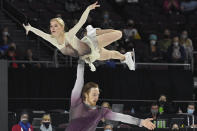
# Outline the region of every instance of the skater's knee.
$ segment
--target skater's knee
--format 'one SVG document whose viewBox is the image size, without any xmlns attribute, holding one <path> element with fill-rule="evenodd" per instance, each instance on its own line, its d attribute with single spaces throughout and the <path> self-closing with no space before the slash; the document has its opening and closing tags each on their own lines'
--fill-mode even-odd
<svg viewBox="0 0 197 131">
<path fill-rule="evenodd" d="M 123 38 L 122 37 L 122 31 L 118 30 L 115 30 L 115 31 L 117 35 L 117 39 Z"/>
</svg>

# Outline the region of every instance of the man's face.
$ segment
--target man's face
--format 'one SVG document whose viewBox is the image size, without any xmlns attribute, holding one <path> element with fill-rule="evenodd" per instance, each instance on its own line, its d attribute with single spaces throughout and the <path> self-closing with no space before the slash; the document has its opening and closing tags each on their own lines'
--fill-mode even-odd
<svg viewBox="0 0 197 131">
<path fill-rule="evenodd" d="M 195 110 L 195 109 L 194 105 L 188 105 L 188 109 L 190 109 Z"/>
<path fill-rule="evenodd" d="M 153 114 L 157 114 L 158 112 L 158 108 L 159 110 L 158 105 L 152 105 L 151 108 L 151 113 Z"/>
<path fill-rule="evenodd" d="M 86 98 L 86 100 L 90 106 L 95 106 L 98 100 L 100 92 L 99 93 L 99 88 L 91 88 L 88 94 L 87 93 L 85 94 Z"/>
<path fill-rule="evenodd" d="M 166 30 L 165 28 L 164 35 L 169 36 L 170 36 L 170 32 L 167 28 Z"/>
<path fill-rule="evenodd" d="M 25 125 L 28 121 L 28 115 L 27 114 L 23 114 L 21 117 L 21 123 L 22 121 Z"/>
<path fill-rule="evenodd" d="M 104 131 L 113 131 L 113 129 L 111 125 L 107 125 L 104 127 Z"/>
<path fill-rule="evenodd" d="M 150 108 L 153 110 L 158 110 L 158 106 L 156 105 L 154 105 Z"/>
<path fill-rule="evenodd" d="M 189 114 L 193 114 L 195 110 L 195 106 L 193 105 L 188 105 L 187 112 Z"/>
<path fill-rule="evenodd" d="M 179 42 L 179 37 L 174 37 L 173 40 L 173 42 Z"/>
</svg>

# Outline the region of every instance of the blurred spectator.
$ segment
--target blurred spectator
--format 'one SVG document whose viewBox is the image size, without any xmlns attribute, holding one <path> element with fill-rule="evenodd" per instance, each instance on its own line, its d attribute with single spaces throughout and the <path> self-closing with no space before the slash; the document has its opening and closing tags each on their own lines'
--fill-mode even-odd
<svg viewBox="0 0 197 131">
<path fill-rule="evenodd" d="M 184 47 L 186 55 L 186 62 L 190 62 L 191 58 L 192 60 L 193 54 L 193 47 L 192 40 L 188 37 L 188 33 L 185 29 L 181 34 L 180 39 L 180 44 Z"/>
<path fill-rule="evenodd" d="M 54 131 L 53 127 L 52 129 L 51 120 L 51 116 L 48 114 L 44 114 L 46 115 L 43 115 L 40 128 L 41 131 Z"/>
<path fill-rule="evenodd" d="M 159 105 L 156 103 L 152 103 L 150 110 L 150 115 L 149 113 L 148 118 L 153 118 L 153 120 L 156 120 L 159 114 Z"/>
<path fill-rule="evenodd" d="M 0 53 L 4 55 L 7 50 L 9 46 L 10 41 L 9 40 L 7 36 L 5 35 L 2 36 L 2 41 L 0 43 Z"/>
<path fill-rule="evenodd" d="M 162 94 L 163 95 L 160 95 L 158 102 L 159 100 L 159 103 L 167 102 L 167 98 L 166 95 Z"/>
<path fill-rule="evenodd" d="M 12 127 L 12 131 L 33 131 L 33 129 L 32 125 L 28 122 L 29 120 L 29 116 L 27 112 L 23 112 L 20 117 L 20 122 Z"/>
<path fill-rule="evenodd" d="M 162 94 L 162 96 L 161 94 L 158 101 L 159 105 L 159 114 L 163 114 L 164 113 L 164 109 L 167 103 L 167 97 L 166 96 Z"/>
<path fill-rule="evenodd" d="M 171 12 L 175 12 L 178 13 L 179 12 L 180 6 L 178 0 L 164 0 L 163 7 L 166 13 L 171 14 L 173 13 Z"/>
<path fill-rule="evenodd" d="M 65 9 L 69 12 L 74 12 L 80 10 L 80 8 L 78 4 L 75 0 L 66 0 L 65 3 Z"/>
<path fill-rule="evenodd" d="M 114 27 L 113 26 L 111 18 L 110 20 L 110 15 L 108 11 L 104 11 L 103 16 L 103 21 L 101 25 L 102 28 L 107 29 Z"/>
<path fill-rule="evenodd" d="M 109 103 L 108 102 L 104 102 L 100 105 L 105 108 L 111 109 L 111 107 Z"/>
<path fill-rule="evenodd" d="M 164 32 L 164 34 L 163 39 L 158 42 L 158 45 L 160 50 L 162 54 L 163 59 L 166 60 L 167 60 L 167 53 L 168 49 L 172 42 L 171 35 L 171 33 L 169 29 L 165 29 Z"/>
<path fill-rule="evenodd" d="M 179 131 L 179 127 L 178 124 L 173 124 L 171 130 L 174 131 Z"/>
<path fill-rule="evenodd" d="M 17 58 L 16 51 L 14 47 L 9 47 L 8 52 L 7 50 L 7 55 L 6 56 L 7 60 L 12 60 L 13 61 L 17 60 Z M 9 67 L 14 68 L 18 68 L 18 64 L 14 62 L 11 62 L 9 66 Z"/>
<path fill-rule="evenodd" d="M 148 60 L 151 62 L 160 62 L 162 58 L 161 56 L 161 52 L 159 50 L 157 42 L 157 35 L 153 34 L 152 33 L 149 37 L 149 39 L 150 43 L 148 44 L 150 44 L 148 50 L 149 48 L 148 53 Z"/>
<path fill-rule="evenodd" d="M 180 5 L 182 13 L 183 12 L 192 13 L 194 11 L 196 11 L 197 7 L 197 1 L 193 0 L 182 0 Z"/>
<path fill-rule="evenodd" d="M 185 60 L 185 52 L 184 48 L 180 43 L 178 35 L 177 37 L 176 35 L 173 39 L 173 41 L 171 45 L 168 49 L 168 60 L 169 62 L 178 63 L 183 63 Z"/>
<path fill-rule="evenodd" d="M 9 46 L 9 47 L 13 47 L 16 51 L 16 44 L 13 42 L 11 42 Z"/>
<path fill-rule="evenodd" d="M 134 27 L 135 25 L 133 20 L 128 20 L 127 24 L 127 28 L 123 30 L 125 42 L 129 42 L 134 39 L 141 39 L 141 36 L 139 35 L 138 30 Z"/>
<path fill-rule="evenodd" d="M 166 95 L 162 95 L 164 94 L 160 95 L 159 102 L 158 100 L 159 110 L 159 114 L 164 114 L 162 113 L 168 114 L 172 114 L 177 112 L 178 110 L 177 105 L 176 107 L 175 103 L 172 102 L 167 99 Z"/>
<path fill-rule="evenodd" d="M 108 124 L 104 126 L 104 131 L 113 131 L 113 126 L 109 124 Z"/>
<path fill-rule="evenodd" d="M 3 28 L 2 32 L 2 36 L 5 36 L 10 37 L 10 35 L 8 27 L 7 26 Z"/>
<path fill-rule="evenodd" d="M 105 120 L 107 119 L 102 118 L 98 125 L 98 127 L 101 126 L 99 127 L 104 127 L 106 125 L 111 124 L 111 121 L 109 120 Z M 111 109 L 111 107 L 109 103 L 108 102 L 104 102 L 100 105 L 105 108 Z"/>
<path fill-rule="evenodd" d="M 188 125 L 190 125 L 190 127 L 197 128 L 197 117 L 195 115 L 195 103 L 189 103 L 187 108 L 187 112 L 188 116 L 187 116 L 189 119 L 188 123 L 189 121 Z M 192 115 L 193 115 L 193 116 L 192 117 Z"/>
<path fill-rule="evenodd" d="M 30 62 L 34 61 L 38 61 L 38 59 L 34 57 L 33 56 L 32 50 L 31 49 L 27 49 L 26 55 L 24 59 L 25 60 Z M 35 67 L 40 68 L 41 67 L 40 63 L 35 63 L 37 64 L 33 63 L 26 63 L 21 66 L 24 68 L 34 68 Z"/>
<path fill-rule="evenodd" d="M 191 115 L 193 115 L 195 111 L 195 104 L 193 103 L 189 103 L 187 109 L 187 113 Z"/>
</svg>

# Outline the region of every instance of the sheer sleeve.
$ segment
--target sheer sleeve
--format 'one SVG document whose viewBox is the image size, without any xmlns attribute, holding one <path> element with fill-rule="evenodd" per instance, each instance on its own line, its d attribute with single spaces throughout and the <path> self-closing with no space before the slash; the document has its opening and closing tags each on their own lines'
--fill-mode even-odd
<svg viewBox="0 0 197 131">
<path fill-rule="evenodd" d="M 84 83 L 84 61 L 83 63 L 79 63 L 77 67 L 77 77 L 74 87 L 72 91 L 71 98 L 71 106 L 75 106 L 76 105 L 78 100 L 81 99 L 81 94 Z"/>
<path fill-rule="evenodd" d="M 141 121 L 143 120 L 135 117 L 132 117 L 132 116 L 120 113 L 114 112 L 110 110 L 106 111 L 104 114 L 104 118 L 110 120 L 119 121 L 124 123 L 133 124 L 134 125 L 141 126 Z"/>
<path fill-rule="evenodd" d="M 38 29 L 31 26 L 30 25 L 30 29 L 29 30 L 35 34 L 39 36 L 49 42 L 60 50 L 62 47 L 61 45 L 55 44 L 57 43 L 55 39 L 54 38 L 53 39 L 51 35 L 44 32 Z"/>
<path fill-rule="evenodd" d="M 74 37 L 76 34 L 84 24 L 86 21 L 88 17 L 90 10 L 91 9 L 87 8 L 86 9 L 83 13 L 80 19 L 76 25 L 72 28 L 70 29 L 68 33 L 70 37 Z"/>
</svg>

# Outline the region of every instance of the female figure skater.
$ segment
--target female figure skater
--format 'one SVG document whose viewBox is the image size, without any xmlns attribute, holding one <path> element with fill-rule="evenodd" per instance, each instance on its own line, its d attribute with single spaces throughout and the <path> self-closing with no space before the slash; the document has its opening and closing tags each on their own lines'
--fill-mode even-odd
<svg viewBox="0 0 197 131">
<path fill-rule="evenodd" d="M 137 125 L 141 127 L 143 126 L 151 130 L 155 129 L 155 125 L 151 122 L 152 118 L 146 119 L 141 119 L 133 117 L 132 116 L 119 113 L 113 112 L 109 109 L 104 107 L 100 107 L 95 104 L 97 103 L 99 96 L 99 88 L 97 84 L 93 82 L 89 82 L 84 86 L 83 87 L 84 81 L 84 62 L 78 63 L 77 72 L 77 77 L 74 88 L 73 88 L 71 96 L 71 104 L 69 118 L 70 118 L 70 122 L 66 130 L 67 131 L 95 131 L 97 126 L 97 125 L 102 118 L 109 120 L 120 121 L 125 123 Z"/>
<path fill-rule="evenodd" d="M 95 71 L 96 69 L 92 63 L 97 60 L 119 59 L 122 63 L 126 63 L 128 66 L 130 70 L 135 70 L 135 64 L 133 60 L 132 59 L 132 53 L 130 52 L 125 53 L 127 54 L 122 54 L 117 51 L 110 51 L 104 48 L 104 47 L 121 38 L 122 36 L 122 32 L 118 30 L 108 29 L 103 30 L 94 28 L 90 25 L 86 26 L 87 34 L 88 35 L 84 36 L 80 41 L 76 36 L 76 34 L 84 24 L 86 21 L 90 11 L 98 7 L 100 7 L 101 6 L 96 4 L 99 2 L 95 2 L 95 3 L 87 7 L 87 8 L 83 13 L 78 23 L 72 28 L 67 32 L 63 31 L 65 26 L 64 21 L 60 18 L 54 18 L 50 20 L 50 30 L 51 34 L 48 34 L 41 31 L 33 27 L 30 24 L 26 25 L 23 24 L 27 35 L 29 31 L 31 31 L 37 35 L 48 41 L 53 45 L 59 49 L 64 55 L 67 55 L 75 57 L 79 57 L 87 63 L 90 67 L 92 71 Z"/>
</svg>

